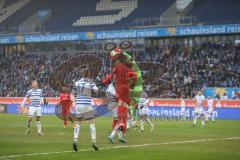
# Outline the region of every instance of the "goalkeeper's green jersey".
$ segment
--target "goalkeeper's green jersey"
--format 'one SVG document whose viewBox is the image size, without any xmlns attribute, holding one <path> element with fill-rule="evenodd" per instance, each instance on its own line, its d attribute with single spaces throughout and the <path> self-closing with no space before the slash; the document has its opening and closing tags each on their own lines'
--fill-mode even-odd
<svg viewBox="0 0 240 160">
<path fill-rule="evenodd" d="M 124 56 L 125 56 L 130 60 L 132 64 L 132 68 L 131 68 L 135 73 L 136 71 L 137 77 L 137 79 L 135 83 L 135 87 L 137 85 L 142 85 L 144 81 L 143 80 L 141 73 L 141 71 L 138 66 L 136 62 L 133 60 L 131 60 L 131 56 L 125 52 L 123 52 Z"/>
</svg>

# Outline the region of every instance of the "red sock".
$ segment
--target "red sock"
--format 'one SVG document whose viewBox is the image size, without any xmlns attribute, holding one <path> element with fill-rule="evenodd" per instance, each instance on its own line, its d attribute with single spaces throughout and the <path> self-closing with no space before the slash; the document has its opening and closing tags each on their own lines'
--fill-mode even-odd
<svg viewBox="0 0 240 160">
<path fill-rule="evenodd" d="M 117 124 L 118 121 L 115 119 L 112 121 L 112 129 L 114 129 L 114 128 Z"/>
<path fill-rule="evenodd" d="M 67 125 L 67 121 L 65 119 L 64 121 L 64 125 Z"/>
</svg>

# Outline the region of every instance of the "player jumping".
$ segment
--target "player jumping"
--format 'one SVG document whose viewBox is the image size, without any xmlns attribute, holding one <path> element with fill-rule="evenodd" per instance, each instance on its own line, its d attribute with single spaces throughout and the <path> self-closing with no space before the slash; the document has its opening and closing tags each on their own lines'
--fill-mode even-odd
<svg viewBox="0 0 240 160">
<path fill-rule="evenodd" d="M 34 116 L 36 115 L 36 126 L 38 135 L 44 135 L 41 130 L 41 124 L 40 120 L 41 116 L 41 104 L 43 104 L 44 103 L 42 94 L 42 90 L 38 88 L 38 84 L 36 80 L 33 80 L 31 86 L 32 84 L 32 89 L 28 90 L 23 101 L 21 104 L 21 113 L 24 109 L 24 107 L 27 99 L 30 98 L 30 101 L 28 111 L 28 116 L 27 129 L 26 133 L 27 135 L 30 134 L 30 129 L 32 122 Z"/>
<path fill-rule="evenodd" d="M 118 121 L 111 134 L 108 138 L 111 142 L 111 143 L 115 143 L 114 141 L 114 137 L 117 132 L 118 130 L 120 134 L 120 139 L 123 140 L 122 135 L 123 134 L 125 134 L 126 130 L 127 113 L 128 107 L 130 104 L 130 95 L 129 78 L 132 77 L 136 76 L 133 72 L 129 71 L 131 70 L 126 66 L 127 60 L 126 58 L 121 50 L 117 48 L 110 53 L 110 57 L 112 61 L 113 65 L 113 74 L 112 74 L 115 85 L 116 91 L 117 108 L 118 114 Z M 124 140 L 123 143 L 125 142 Z"/>
<path fill-rule="evenodd" d="M 134 83 L 132 81 L 130 84 L 130 96 L 131 102 L 129 108 L 129 114 L 127 124 L 127 128 L 129 129 L 132 124 L 132 127 L 136 127 L 137 126 L 137 122 L 139 118 L 139 111 L 137 105 L 138 107 L 139 100 L 141 95 L 143 91 L 143 81 L 142 77 L 141 72 L 136 62 L 127 52 L 123 52 L 123 54 L 127 59 L 127 64 L 129 68 L 131 68 L 132 71 L 136 73 L 136 79 Z"/>
</svg>

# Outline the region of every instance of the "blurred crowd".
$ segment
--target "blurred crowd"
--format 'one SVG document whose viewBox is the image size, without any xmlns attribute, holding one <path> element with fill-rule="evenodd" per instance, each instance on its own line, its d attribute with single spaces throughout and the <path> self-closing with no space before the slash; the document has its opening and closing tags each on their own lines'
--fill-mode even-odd
<svg viewBox="0 0 240 160">
<path fill-rule="evenodd" d="M 169 98 L 179 98 L 181 95 L 186 98 L 192 98 L 197 92 L 205 87 L 240 87 L 240 46 L 236 46 L 232 44 L 226 44 L 206 43 L 196 47 L 184 47 L 176 45 L 168 46 L 147 47 L 144 52 L 132 52 L 132 55 L 138 63 L 142 71 L 144 81 L 144 88 L 152 97 Z M 39 87 L 43 89 L 44 93 L 44 96 L 54 97 L 59 95 L 58 91 L 54 90 L 50 85 L 51 75 L 59 65 L 81 54 L 79 53 L 74 54 L 60 53 L 55 53 L 47 54 L 47 52 L 39 53 L 33 53 L 15 52 L 10 54 L 1 54 L 0 63 L 1 68 L 0 75 L 0 96 L 24 96 L 27 90 L 30 89 L 30 83 L 32 79 L 37 79 L 39 83 Z M 102 78 L 109 72 L 110 64 L 107 53 L 93 53 L 103 61 L 100 73 L 97 75 Z M 72 81 L 79 78 L 79 72 L 75 70 L 65 77 L 65 83 L 72 84 Z"/>
</svg>

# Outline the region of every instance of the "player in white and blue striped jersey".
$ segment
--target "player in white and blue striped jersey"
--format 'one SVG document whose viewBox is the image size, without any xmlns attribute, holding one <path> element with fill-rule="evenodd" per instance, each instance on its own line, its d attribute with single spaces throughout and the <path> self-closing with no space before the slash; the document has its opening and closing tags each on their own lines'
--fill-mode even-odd
<svg viewBox="0 0 240 160">
<path fill-rule="evenodd" d="M 98 147 L 96 145 L 96 130 L 93 118 L 94 118 L 94 110 L 91 104 L 92 98 L 92 91 L 96 92 L 94 93 L 98 92 L 98 88 L 92 79 L 88 78 L 90 76 L 88 70 L 86 69 L 82 69 L 82 75 L 86 78 L 81 78 L 81 79 L 75 82 L 74 88 L 71 93 L 71 97 L 72 103 L 73 104 L 75 105 L 76 113 L 76 118 L 74 132 L 74 137 L 73 148 L 75 151 L 79 151 L 78 150 L 77 146 L 80 129 L 81 121 L 84 120 L 88 120 L 90 128 L 90 132 L 92 140 L 92 147 L 96 150 L 98 150 Z M 76 93 L 76 98 L 74 98 L 74 96 Z"/>
<path fill-rule="evenodd" d="M 153 131 L 154 127 L 154 126 L 148 117 L 149 111 L 148 105 L 149 101 L 148 96 L 146 92 L 143 92 L 141 95 L 140 99 L 139 100 L 138 106 L 140 119 L 140 128 L 142 133 L 144 130 L 144 122 L 146 121 L 151 127 L 151 129 L 149 130 Z"/>
<path fill-rule="evenodd" d="M 34 116 L 36 116 L 36 125 L 37 131 L 39 135 L 43 135 L 42 131 L 41 130 L 41 124 L 40 120 L 41 116 L 41 104 L 43 104 L 43 101 L 42 90 L 38 88 L 38 84 L 36 80 L 35 80 L 33 81 L 32 82 L 32 88 L 27 92 L 23 101 L 21 105 L 22 110 L 22 112 L 25 105 L 26 101 L 29 97 L 30 101 L 29 102 L 28 112 L 28 116 L 27 129 L 26 134 L 30 134 L 30 129 L 32 121 Z"/>
</svg>

